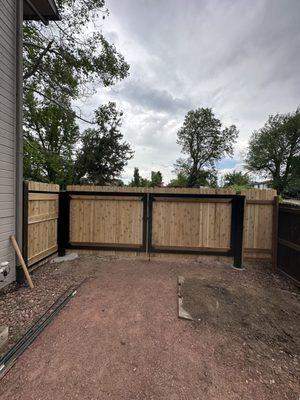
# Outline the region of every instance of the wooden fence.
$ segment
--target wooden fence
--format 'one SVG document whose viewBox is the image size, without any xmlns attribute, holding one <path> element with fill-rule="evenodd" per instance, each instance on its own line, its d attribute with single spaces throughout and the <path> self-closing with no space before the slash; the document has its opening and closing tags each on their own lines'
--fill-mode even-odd
<svg viewBox="0 0 300 400">
<path fill-rule="evenodd" d="M 24 182 L 24 230 L 23 252 L 26 262 L 30 266 L 58 251 L 58 241 L 66 248 L 93 250 L 99 248 L 107 254 L 113 254 L 120 250 L 132 255 L 167 253 L 196 254 L 233 255 L 238 233 L 234 231 L 235 218 L 233 214 L 235 198 L 242 198 L 232 191 L 224 189 L 139 188 L 77 185 L 67 187 L 67 192 L 59 192 L 59 186 L 35 182 Z M 276 262 L 278 199 L 274 190 L 249 189 L 241 193 L 245 198 L 243 229 L 243 247 L 245 260 L 262 260 Z M 64 215 L 58 216 L 59 208 Z"/>
<path fill-rule="evenodd" d="M 242 191 L 241 194 L 245 196 L 246 200 L 244 230 L 244 259 L 247 260 L 258 259 L 263 260 L 269 260 L 273 262 L 274 268 L 276 264 L 277 242 L 278 199 L 276 190 L 268 189 L 249 189 Z"/>
<path fill-rule="evenodd" d="M 222 199 L 212 198 L 216 195 L 234 195 L 233 191 L 221 189 L 142 188 L 85 186 L 67 186 L 67 192 L 71 193 L 70 198 L 70 238 L 71 247 L 80 248 L 92 249 L 102 245 L 104 250 L 113 250 L 116 245 L 132 251 L 144 251 L 143 230 L 143 222 L 146 217 L 144 204 L 142 196 L 128 197 L 128 193 L 152 194 L 155 199 L 152 210 L 152 252 L 173 252 L 174 248 L 185 249 L 187 253 L 193 253 L 195 249 L 201 248 L 203 254 L 213 254 L 218 253 L 222 255 L 230 253 L 232 233 L 231 229 L 232 217 L 232 209 L 230 199 Z M 244 218 L 244 259 L 249 260 L 255 260 L 259 259 L 275 262 L 276 249 L 277 217 L 278 200 L 274 190 L 249 189 L 242 193 L 246 200 Z M 175 199 L 167 194 L 210 195 L 206 200 L 200 199 Z M 106 196 L 93 196 L 93 192 L 106 192 Z"/>
<path fill-rule="evenodd" d="M 23 256 L 28 266 L 30 266 L 53 254 L 57 251 L 57 230 L 58 212 L 59 190 L 59 185 L 42 183 L 30 181 L 25 181 L 23 193 L 24 210 L 23 217 Z"/>
</svg>

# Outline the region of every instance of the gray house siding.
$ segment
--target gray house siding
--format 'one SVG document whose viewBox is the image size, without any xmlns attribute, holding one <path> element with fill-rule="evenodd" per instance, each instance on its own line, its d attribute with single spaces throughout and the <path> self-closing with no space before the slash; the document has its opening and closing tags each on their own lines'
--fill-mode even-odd
<svg viewBox="0 0 300 400">
<path fill-rule="evenodd" d="M 12 282 L 15 278 L 15 257 L 14 252 L 10 243 L 9 236 L 15 233 L 15 227 L 16 223 L 15 219 L 16 179 L 16 48 L 17 42 L 16 38 L 17 8 L 17 0 L 0 0 L 0 101 L 0 262 L 7 261 L 10 263 L 11 270 L 5 284 Z M 4 282 L 0 282 L 0 288 L 4 286 Z"/>
</svg>

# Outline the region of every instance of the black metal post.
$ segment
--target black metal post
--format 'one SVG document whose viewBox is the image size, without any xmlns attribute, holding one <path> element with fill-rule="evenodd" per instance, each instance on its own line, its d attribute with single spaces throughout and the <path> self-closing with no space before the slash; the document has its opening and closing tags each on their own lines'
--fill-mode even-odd
<svg viewBox="0 0 300 400">
<path fill-rule="evenodd" d="M 243 246 L 244 214 L 245 196 L 236 196 L 233 198 L 232 209 L 232 217 L 231 238 L 231 242 L 233 249 L 233 255 L 234 259 L 233 266 L 235 268 L 241 269 L 243 261 Z"/>
<path fill-rule="evenodd" d="M 154 202 L 153 196 L 154 198 L 153 193 L 149 193 L 148 200 L 148 235 L 147 239 L 148 247 L 148 252 L 149 258 L 150 260 L 150 255 L 152 251 L 152 231 L 153 213 L 153 200 Z"/>
<path fill-rule="evenodd" d="M 23 181 L 23 207 L 22 228 L 22 255 L 25 262 L 26 266 L 28 266 L 28 208 L 29 192 L 28 185 L 29 187 L 29 182 L 27 181 Z M 22 268 L 18 264 L 16 271 L 16 279 L 18 283 L 24 283 L 25 281 L 25 275 Z"/>
<path fill-rule="evenodd" d="M 69 197 L 68 192 L 62 191 L 59 194 L 59 211 L 57 228 L 58 248 L 58 256 L 65 256 L 65 251 L 69 243 L 69 221 L 70 217 L 69 213 L 70 209 L 69 202 Z"/>
<path fill-rule="evenodd" d="M 142 238 L 142 247 L 141 251 L 148 253 L 147 252 L 147 243 L 148 225 L 148 196 L 149 195 L 145 194 L 142 199 L 143 203 L 143 219 Z"/>
</svg>

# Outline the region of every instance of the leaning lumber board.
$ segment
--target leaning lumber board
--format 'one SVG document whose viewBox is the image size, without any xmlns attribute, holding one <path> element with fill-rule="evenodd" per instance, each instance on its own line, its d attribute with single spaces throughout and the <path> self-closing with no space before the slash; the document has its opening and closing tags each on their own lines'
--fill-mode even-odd
<svg viewBox="0 0 300 400">
<path fill-rule="evenodd" d="M 21 265 L 25 275 L 28 283 L 31 289 L 35 288 L 34 287 L 34 286 L 27 268 L 25 263 L 18 245 L 14 236 L 13 234 L 10 238 L 12 242 L 14 248 L 18 257 L 19 261 Z"/>
</svg>

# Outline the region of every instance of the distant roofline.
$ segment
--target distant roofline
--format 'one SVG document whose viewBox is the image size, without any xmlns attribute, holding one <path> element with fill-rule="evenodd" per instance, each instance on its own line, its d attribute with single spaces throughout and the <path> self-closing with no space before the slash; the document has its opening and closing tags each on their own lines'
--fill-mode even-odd
<svg viewBox="0 0 300 400">
<path fill-rule="evenodd" d="M 271 179 L 269 180 L 261 181 L 257 181 L 251 182 L 252 185 L 263 184 L 268 184 L 273 182 Z"/>
</svg>

